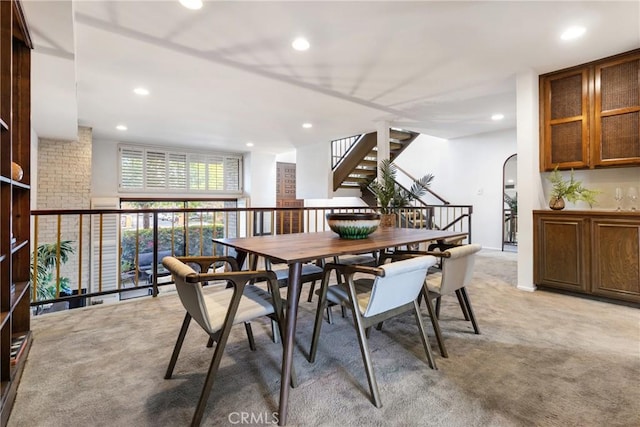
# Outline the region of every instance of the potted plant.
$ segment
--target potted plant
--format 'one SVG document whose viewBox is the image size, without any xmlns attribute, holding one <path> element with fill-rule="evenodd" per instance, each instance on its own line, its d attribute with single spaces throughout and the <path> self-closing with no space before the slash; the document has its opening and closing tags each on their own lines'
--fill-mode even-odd
<svg viewBox="0 0 640 427">
<path fill-rule="evenodd" d="M 380 226 L 392 226 L 396 223 L 395 216 L 395 209 L 408 206 L 414 200 L 418 199 L 424 195 L 434 178 L 433 174 L 426 174 L 421 178 L 414 181 L 411 187 L 408 191 L 400 186 L 396 181 L 397 167 L 392 163 L 390 159 L 384 159 L 379 164 L 380 178 L 368 185 L 377 198 L 382 216 Z"/>
<path fill-rule="evenodd" d="M 55 281 L 54 271 L 56 267 L 58 252 L 60 257 L 60 264 L 66 263 L 70 254 L 74 253 L 74 249 L 71 241 L 60 241 L 59 249 L 57 243 L 45 243 L 38 246 L 36 253 L 36 261 L 34 264 L 34 257 L 32 253 L 31 258 L 31 266 L 30 275 L 31 283 L 36 283 L 36 293 L 32 301 L 38 301 L 55 299 L 57 287 Z M 69 278 L 65 277 L 60 277 L 59 282 L 59 294 L 71 295 L 71 290 L 69 286 Z"/>
<path fill-rule="evenodd" d="M 552 210 L 562 210 L 565 206 L 564 198 L 573 203 L 580 201 L 587 202 L 591 208 L 596 201 L 595 196 L 601 192 L 585 188 L 580 181 L 575 180 L 573 168 L 571 171 L 569 180 L 564 179 L 556 167 L 553 172 L 549 175 L 548 180 L 552 183 L 551 197 L 549 205 Z"/>
</svg>

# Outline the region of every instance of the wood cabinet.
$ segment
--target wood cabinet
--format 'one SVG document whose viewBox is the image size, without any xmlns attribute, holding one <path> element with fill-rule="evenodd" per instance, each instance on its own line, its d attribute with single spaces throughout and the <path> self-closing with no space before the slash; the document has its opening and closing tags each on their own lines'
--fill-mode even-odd
<svg viewBox="0 0 640 427">
<path fill-rule="evenodd" d="M 543 171 L 553 170 L 557 165 L 559 169 L 640 165 L 640 48 L 623 54 L 564 70 L 540 76 L 540 166 Z"/>
<path fill-rule="evenodd" d="M 534 281 L 536 285 L 561 289 L 626 301 L 640 303 L 640 212 L 557 211 L 534 211 Z"/>
<path fill-rule="evenodd" d="M 0 296 L 0 424 L 6 425 L 31 342 L 30 323 L 30 149 L 30 50 L 32 46 L 20 3 L 14 0 L 0 1 Z M 17 173 L 19 169 L 14 165 L 20 165 L 22 176 Z"/>
</svg>

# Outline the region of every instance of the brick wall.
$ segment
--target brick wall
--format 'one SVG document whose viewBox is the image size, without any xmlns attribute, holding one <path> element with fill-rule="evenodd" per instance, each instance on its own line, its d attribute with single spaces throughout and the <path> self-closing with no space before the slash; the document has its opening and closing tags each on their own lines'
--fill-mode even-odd
<svg viewBox="0 0 640 427">
<path fill-rule="evenodd" d="M 89 209 L 91 200 L 92 129 L 85 127 L 79 127 L 77 141 L 56 140 L 40 138 L 38 144 L 38 162 L 37 203 L 34 209 L 42 210 L 57 209 Z M 78 248 L 80 232 L 79 216 L 73 216 L 62 219 L 60 227 L 61 233 L 61 240 L 71 240 L 76 250 L 67 263 L 61 268 L 61 276 L 69 277 L 72 289 L 77 288 L 79 281 L 84 288 L 89 281 L 90 218 L 85 216 L 82 225 L 82 278 L 77 277 L 79 257 Z M 38 219 L 38 229 L 37 244 L 56 242 L 58 226 L 57 216 L 46 217 L 41 215 Z"/>
</svg>

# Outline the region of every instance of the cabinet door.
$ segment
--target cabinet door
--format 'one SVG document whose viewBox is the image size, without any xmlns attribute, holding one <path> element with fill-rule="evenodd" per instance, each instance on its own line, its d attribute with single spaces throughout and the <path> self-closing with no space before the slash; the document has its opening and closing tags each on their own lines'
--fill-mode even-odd
<svg viewBox="0 0 640 427">
<path fill-rule="evenodd" d="M 610 166 L 640 164 L 640 52 L 612 61 L 596 65 L 594 69 L 595 85 L 595 97 L 594 120 L 595 126 L 592 163 L 596 166 Z"/>
<path fill-rule="evenodd" d="M 610 219 L 592 219 L 592 277 L 591 292 L 596 295 L 631 301 L 640 302 L 640 220 Z"/>
<path fill-rule="evenodd" d="M 587 219 L 576 217 L 566 217 L 560 218 L 549 216 L 536 216 L 534 220 L 534 282 L 538 285 L 546 286 L 580 292 L 588 292 L 589 275 L 588 262 L 588 249 L 585 245 L 589 243 L 588 234 Z"/>
<path fill-rule="evenodd" d="M 542 134 L 541 165 L 542 170 L 553 170 L 557 165 L 559 169 L 578 168 L 589 167 L 589 89 L 590 73 L 587 67 L 580 69 L 541 77 L 541 130 Z"/>
</svg>

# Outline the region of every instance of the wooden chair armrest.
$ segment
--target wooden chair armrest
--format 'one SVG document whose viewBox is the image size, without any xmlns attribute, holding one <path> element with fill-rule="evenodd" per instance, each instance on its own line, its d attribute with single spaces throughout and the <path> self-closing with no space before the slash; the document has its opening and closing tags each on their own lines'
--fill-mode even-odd
<svg viewBox="0 0 640 427">
<path fill-rule="evenodd" d="M 347 275 L 357 273 L 357 272 L 375 275 L 376 276 L 384 277 L 385 274 L 384 269 L 376 267 L 365 266 L 361 265 L 351 265 L 332 263 L 327 263 L 325 266 L 325 274 L 331 270 L 337 270 L 343 274 Z"/>
<path fill-rule="evenodd" d="M 175 258 L 184 263 L 194 263 L 200 265 L 201 268 L 207 268 L 213 264 L 220 262 L 225 262 L 230 266 L 232 271 L 238 271 L 239 267 L 237 261 L 234 257 L 228 256 L 180 256 Z M 206 271 L 201 271 L 201 273 L 206 273 Z"/>
<path fill-rule="evenodd" d="M 267 270 L 253 271 L 248 271 L 244 270 L 242 271 L 236 271 L 216 273 L 208 273 L 190 274 L 186 276 L 186 282 L 193 283 L 211 281 L 215 280 L 236 282 L 264 279 L 262 280 L 277 281 L 276 274 L 272 271 Z"/>
</svg>

